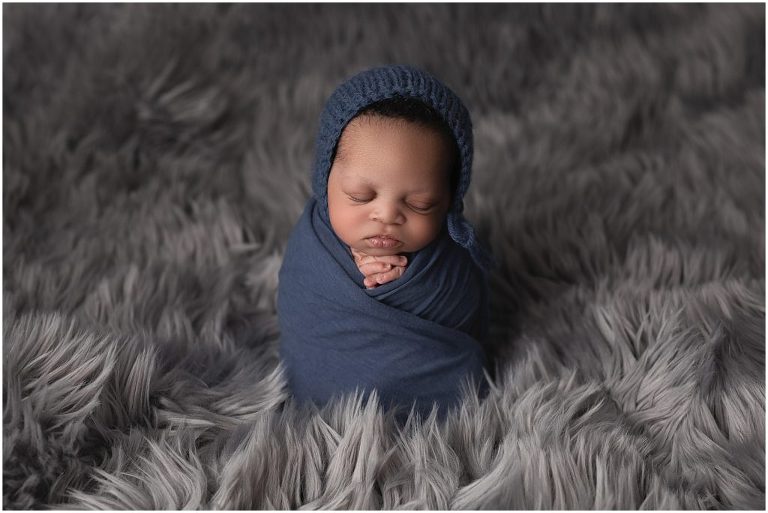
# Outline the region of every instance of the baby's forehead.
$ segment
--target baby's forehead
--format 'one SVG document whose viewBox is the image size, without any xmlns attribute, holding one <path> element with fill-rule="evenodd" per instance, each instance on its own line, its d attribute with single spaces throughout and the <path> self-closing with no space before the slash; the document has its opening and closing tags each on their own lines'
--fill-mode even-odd
<svg viewBox="0 0 768 513">
<path fill-rule="evenodd" d="M 433 129 L 399 118 L 383 118 L 379 116 L 361 116 L 352 120 L 345 129 L 332 164 L 345 185 L 376 187 L 386 185 L 390 187 L 396 182 L 400 182 L 403 188 L 410 190 L 416 188 L 435 190 L 441 189 L 446 182 L 450 187 L 449 172 L 454 164 L 449 145 L 443 140 L 443 135 Z"/>
<path fill-rule="evenodd" d="M 340 178 L 344 184 L 352 184 L 371 187 L 377 187 L 383 184 L 392 182 L 408 186 L 413 189 L 413 192 L 428 192 L 439 188 L 442 182 L 448 178 L 443 176 L 435 176 L 436 180 L 418 180 L 415 175 L 413 180 L 409 180 L 407 176 L 400 176 L 394 177 L 383 174 L 379 174 L 372 172 L 366 172 L 366 170 L 348 170 L 340 172 Z"/>
</svg>

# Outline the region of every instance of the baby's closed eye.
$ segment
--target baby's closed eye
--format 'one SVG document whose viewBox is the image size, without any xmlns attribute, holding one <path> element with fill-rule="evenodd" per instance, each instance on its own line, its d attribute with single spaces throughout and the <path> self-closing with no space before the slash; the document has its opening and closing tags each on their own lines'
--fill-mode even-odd
<svg viewBox="0 0 768 513">
<path fill-rule="evenodd" d="M 416 202 L 410 201 L 405 203 L 409 208 L 417 212 L 429 212 L 435 205 L 434 203 Z M 355 203 L 363 204 L 372 201 L 372 197 L 363 196 L 357 195 L 347 194 L 348 198 Z"/>
<path fill-rule="evenodd" d="M 435 206 L 432 204 L 415 204 L 409 203 L 408 206 L 412 209 L 419 212 L 426 212 L 432 209 Z"/>
</svg>

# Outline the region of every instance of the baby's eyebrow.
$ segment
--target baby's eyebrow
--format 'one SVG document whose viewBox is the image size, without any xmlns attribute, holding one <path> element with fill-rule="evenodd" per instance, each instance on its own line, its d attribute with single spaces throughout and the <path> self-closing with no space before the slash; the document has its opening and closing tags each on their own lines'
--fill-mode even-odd
<svg viewBox="0 0 768 513">
<path fill-rule="evenodd" d="M 359 182 L 354 185 L 361 183 L 368 186 L 372 188 L 376 188 L 376 183 L 361 175 L 357 174 L 353 175 L 346 175 L 343 179 L 346 185 L 353 180 L 357 180 Z M 408 194 L 416 194 L 429 193 L 434 192 L 434 188 L 427 186 L 412 190 Z"/>
<path fill-rule="evenodd" d="M 346 176 L 347 180 L 345 181 L 349 181 L 349 179 L 353 179 L 357 180 L 357 181 L 369 186 L 374 187 L 376 184 L 371 181 L 365 177 L 362 176 L 358 174 L 354 174 L 356 175 L 348 175 Z"/>
</svg>

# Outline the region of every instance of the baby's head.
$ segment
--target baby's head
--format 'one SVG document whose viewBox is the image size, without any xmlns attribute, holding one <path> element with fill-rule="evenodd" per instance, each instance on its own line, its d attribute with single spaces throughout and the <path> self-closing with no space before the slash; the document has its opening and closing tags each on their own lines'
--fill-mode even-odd
<svg viewBox="0 0 768 513">
<path fill-rule="evenodd" d="M 333 156 L 327 187 L 328 212 L 331 224 L 337 236 L 350 247 L 370 255 L 386 255 L 415 252 L 426 246 L 440 234 L 456 188 L 461 164 L 459 150 L 449 128 L 435 110 L 420 100 L 397 95 L 369 105 L 356 114 L 344 128 Z"/>
<path fill-rule="evenodd" d="M 473 139 L 471 118 L 461 99 L 449 88 L 428 72 L 408 65 L 392 65 L 368 69 L 353 76 L 338 86 L 327 102 L 320 117 L 312 184 L 321 219 L 332 227 L 339 238 L 350 246 L 371 254 L 385 255 L 417 251 L 436 238 L 445 226 L 449 238 L 468 251 L 480 268 L 487 269 L 490 257 L 479 245 L 473 227 L 463 216 L 463 198 L 469 187 L 473 152 Z M 370 237 L 383 234 L 401 238 L 402 245 L 390 242 L 367 243 Z M 385 100 L 397 97 L 409 99 L 405 106 Z M 387 246 L 376 249 L 370 245 Z"/>
</svg>

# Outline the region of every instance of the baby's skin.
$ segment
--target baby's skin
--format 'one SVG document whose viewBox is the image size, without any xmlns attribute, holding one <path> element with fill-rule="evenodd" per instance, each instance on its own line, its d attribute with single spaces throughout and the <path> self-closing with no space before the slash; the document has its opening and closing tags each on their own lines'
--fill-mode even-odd
<svg viewBox="0 0 768 513">
<path fill-rule="evenodd" d="M 402 277 L 408 263 L 405 253 L 413 253 L 426 246 L 439 235 L 450 205 L 449 171 L 451 164 L 451 156 L 446 142 L 438 132 L 409 121 L 372 115 L 364 115 L 353 119 L 343 131 L 328 179 L 328 210 L 332 227 L 337 235 L 348 247 L 363 277 L 363 283 L 366 288 L 374 288 Z"/>
<path fill-rule="evenodd" d="M 367 288 L 374 288 L 379 285 L 385 284 L 402 276 L 407 266 L 407 259 L 404 255 L 378 256 L 367 255 L 360 251 L 353 248 L 350 248 L 356 263 L 360 271 L 364 276 L 364 286 Z"/>
</svg>

